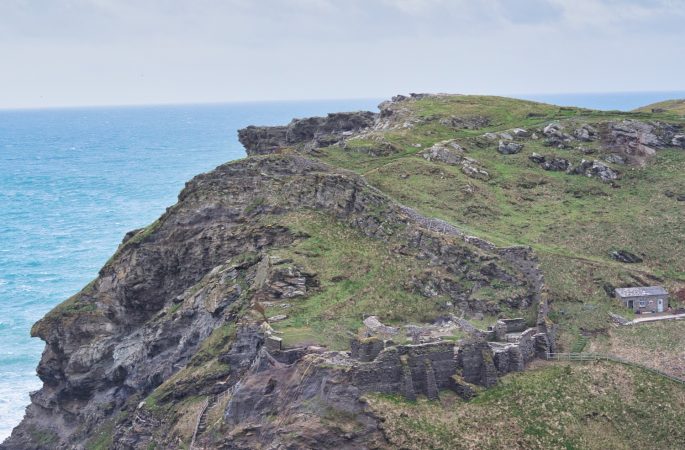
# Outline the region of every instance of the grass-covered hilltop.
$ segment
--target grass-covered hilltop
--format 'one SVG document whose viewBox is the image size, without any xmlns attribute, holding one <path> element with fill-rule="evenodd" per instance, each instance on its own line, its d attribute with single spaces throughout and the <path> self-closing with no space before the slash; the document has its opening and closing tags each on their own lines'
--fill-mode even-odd
<svg viewBox="0 0 685 450">
<path fill-rule="evenodd" d="M 631 112 L 587 110 L 498 97 L 412 94 L 381 103 L 379 112 L 330 113 L 327 117 L 299 119 L 280 127 L 249 127 L 238 132 L 249 156 L 193 178 L 180 194 L 178 203 L 147 228 L 130 231 L 96 280 L 49 313 L 31 331 L 47 343 L 38 370 L 44 387 L 33 395 L 25 419 L 2 446 L 9 449 L 346 448 L 566 448 L 681 448 L 685 434 L 685 361 L 683 321 L 617 327 L 609 313 L 634 318 L 613 296 L 615 287 L 662 285 L 669 291 L 673 310 L 683 306 L 685 291 L 685 121 L 682 101 L 663 102 Z M 547 354 L 588 352 L 616 357 L 623 361 L 555 362 Z"/>
</svg>

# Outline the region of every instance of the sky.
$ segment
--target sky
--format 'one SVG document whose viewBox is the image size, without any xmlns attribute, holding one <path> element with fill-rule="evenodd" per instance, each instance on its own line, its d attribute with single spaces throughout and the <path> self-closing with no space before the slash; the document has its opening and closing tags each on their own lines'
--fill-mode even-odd
<svg viewBox="0 0 685 450">
<path fill-rule="evenodd" d="M 504 95 L 558 93 L 685 90 L 685 0 L 0 0 L 0 108 L 133 104 L 150 104 L 345 98 L 385 98 L 398 93 L 419 92 L 475 93 Z"/>
</svg>

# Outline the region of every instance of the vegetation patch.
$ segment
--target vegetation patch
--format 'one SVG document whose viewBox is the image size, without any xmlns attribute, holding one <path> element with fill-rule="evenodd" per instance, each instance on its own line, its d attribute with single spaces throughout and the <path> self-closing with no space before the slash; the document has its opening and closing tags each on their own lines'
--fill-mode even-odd
<svg viewBox="0 0 685 450">
<path fill-rule="evenodd" d="M 442 392 L 439 404 L 420 399 L 416 403 L 380 395 L 371 395 L 368 400 L 371 410 L 381 418 L 384 433 L 393 447 L 413 449 L 434 448 L 467 449 L 538 449 L 561 448 L 587 449 L 678 448 L 685 438 L 685 432 L 680 425 L 681 409 L 685 404 L 685 387 L 642 370 L 605 362 L 572 365 L 564 364 L 543 364 L 533 370 L 504 376 L 498 385 L 481 393 L 472 402 L 466 403 L 447 392 Z"/>
</svg>

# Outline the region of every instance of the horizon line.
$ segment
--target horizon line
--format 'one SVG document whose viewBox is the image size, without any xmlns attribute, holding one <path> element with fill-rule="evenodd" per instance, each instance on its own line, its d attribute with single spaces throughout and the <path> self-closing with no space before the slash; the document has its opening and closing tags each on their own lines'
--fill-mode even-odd
<svg viewBox="0 0 685 450">
<path fill-rule="evenodd" d="M 18 106 L 0 107 L 0 112 L 34 111 L 55 110 L 118 108 L 170 107 L 177 106 L 216 106 L 234 104 L 292 103 L 315 102 L 354 101 L 372 100 L 377 101 L 390 100 L 390 97 L 353 97 L 339 98 L 331 97 L 291 99 L 269 99 L 200 101 L 196 102 L 190 101 L 142 103 L 85 104 L 67 105 L 29 106 Z M 681 90 L 610 91 L 558 92 L 500 94 L 472 93 L 428 92 L 424 91 L 420 93 L 454 95 L 477 96 L 492 96 L 528 100 L 524 97 L 553 96 L 611 95 L 648 94 L 668 94 L 672 93 L 683 94 L 682 99 L 685 99 L 685 88 Z M 663 100 L 681 100 L 677 96 Z M 409 95 L 409 92 L 400 95 Z"/>
</svg>

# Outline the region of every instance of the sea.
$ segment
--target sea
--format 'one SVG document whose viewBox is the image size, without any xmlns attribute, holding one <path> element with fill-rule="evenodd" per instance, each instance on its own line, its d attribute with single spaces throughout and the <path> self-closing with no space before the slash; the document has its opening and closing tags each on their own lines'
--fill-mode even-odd
<svg viewBox="0 0 685 450">
<path fill-rule="evenodd" d="M 92 279 L 114 251 L 127 231 L 149 224 L 174 203 L 185 182 L 197 174 L 208 171 L 222 163 L 244 157 L 245 153 L 237 138 L 237 130 L 250 124 L 267 125 L 285 124 L 295 117 L 305 117 L 337 111 L 376 110 L 379 99 L 291 102 L 260 102 L 194 105 L 34 109 L 30 110 L 0 110 L 0 442 L 21 420 L 31 392 L 41 388 L 35 370 L 43 348 L 40 339 L 30 337 L 31 326 L 53 307 L 77 292 Z M 517 96 L 531 100 L 601 109 L 628 110 L 663 99 L 685 98 L 685 92 L 548 95 Z"/>
</svg>

